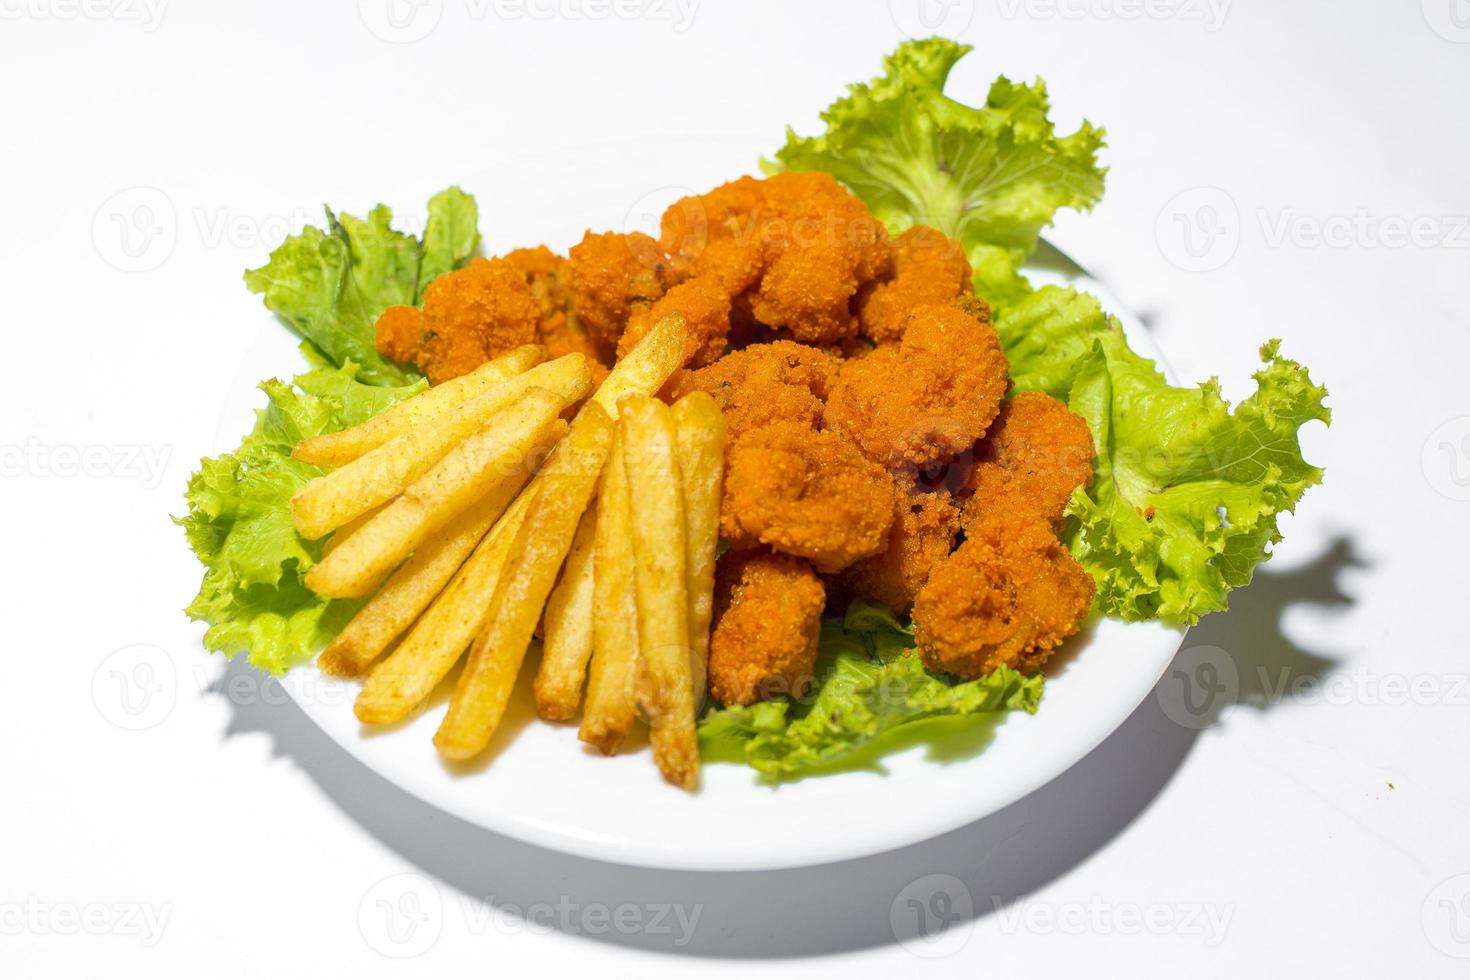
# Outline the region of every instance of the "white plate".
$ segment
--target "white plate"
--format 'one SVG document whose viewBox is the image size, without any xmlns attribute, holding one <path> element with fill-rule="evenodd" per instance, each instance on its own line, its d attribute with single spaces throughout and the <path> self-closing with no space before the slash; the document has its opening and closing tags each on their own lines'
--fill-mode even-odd
<svg viewBox="0 0 1470 980">
<path fill-rule="evenodd" d="M 1043 785 L 1074 764 L 1115 730 L 1150 691 L 1180 645 L 1183 630 L 1100 619 L 1071 641 L 1049 670 L 1044 701 L 1037 715 L 1004 715 L 985 750 L 941 761 L 920 744 L 882 759 L 886 772 L 853 772 L 770 787 L 743 765 L 706 764 L 699 791 L 689 795 L 662 782 L 645 747 L 609 760 L 583 748 L 573 728 L 536 722 L 524 682 L 485 761 L 467 769 L 444 766 L 430 742 L 444 709 L 444 690 L 429 710 L 388 731 L 364 729 L 350 710 L 357 684 L 322 677 L 312 668 L 297 669 L 284 679 L 287 689 L 326 733 L 365 764 L 415 796 L 481 827 L 552 849 L 614 862 L 679 869 L 764 869 L 810 865 L 869 855 L 926 839 L 984 817 Z M 488 253 L 542 241 L 565 250 L 585 228 L 644 228 L 675 196 L 710 187 L 750 166 L 763 144 L 752 141 L 694 139 L 583 147 L 502 163 L 462 184 L 480 199 Z M 277 324 L 266 319 L 258 345 L 240 368 L 219 437 L 221 449 L 234 446 L 259 398 L 252 386 L 270 373 L 287 376 L 301 366 L 292 341 Z M 1147 332 L 1103 288 L 1051 252 L 1050 271 L 1033 279 L 1074 282 L 1119 314 L 1135 351 L 1159 358 Z M 393 201 L 404 216 L 415 214 L 405 201 Z M 537 190 L 555 187 L 555 201 Z"/>
</svg>

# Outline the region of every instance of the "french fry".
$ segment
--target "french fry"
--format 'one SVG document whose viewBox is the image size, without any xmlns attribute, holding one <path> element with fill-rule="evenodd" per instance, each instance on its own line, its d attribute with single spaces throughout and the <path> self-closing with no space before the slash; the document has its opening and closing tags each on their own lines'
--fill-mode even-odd
<svg viewBox="0 0 1470 980">
<path fill-rule="evenodd" d="M 660 389 L 682 362 L 687 330 L 682 314 L 672 313 L 656 323 L 629 353 L 616 363 L 593 396 L 593 400 L 602 406 L 610 416 L 617 417 L 621 397 L 635 393 L 651 395 Z"/>
<path fill-rule="evenodd" d="M 518 347 L 462 376 L 437 385 L 352 428 L 303 440 L 292 451 L 293 458 L 309 464 L 326 467 L 338 467 L 426 422 L 444 415 L 465 401 L 488 391 L 535 366 L 545 359 L 545 348 L 535 344 Z"/>
<path fill-rule="evenodd" d="M 379 507 L 364 513 L 338 528 L 331 535 L 324 543 L 322 552 L 323 556 L 329 554 L 348 539 L 351 535 L 369 522 L 383 508 Z"/>
<path fill-rule="evenodd" d="M 590 499 L 608 452 L 614 424 L 600 406 L 582 411 L 566 438 L 558 445 L 537 477 L 539 488 L 492 601 L 485 630 L 476 641 L 434 742 L 442 756 L 451 759 L 469 759 L 485 749 L 503 714 L 537 622 Z"/>
<path fill-rule="evenodd" d="M 443 590 L 491 528 L 499 514 L 496 499 L 486 498 L 474 505 L 445 526 L 417 549 L 409 560 L 396 571 L 323 651 L 318 660 L 318 667 L 330 675 L 345 677 L 358 676 L 400 636 Z"/>
<path fill-rule="evenodd" d="M 355 702 L 355 714 L 365 724 L 390 724 L 404 719 L 426 700 L 482 630 L 498 583 L 537 492 L 534 481 L 510 506 L 481 541 L 442 593 L 436 598 L 396 649 L 370 672 Z"/>
<path fill-rule="evenodd" d="M 593 608 L 593 649 L 579 738 L 609 755 L 616 753 L 636 722 L 634 683 L 638 649 L 637 612 L 634 578 L 630 500 L 623 455 L 623 426 L 617 426 L 602 476 L 596 507 Z"/>
<path fill-rule="evenodd" d="M 672 405 L 685 512 L 686 546 L 686 577 L 689 605 L 689 632 L 693 701 L 697 717 L 705 698 L 723 477 L 726 424 L 721 410 L 709 394 L 696 390 Z"/>
<path fill-rule="evenodd" d="M 632 510 L 634 577 L 638 611 L 639 657 L 635 688 L 638 707 L 648 721 L 654 760 L 668 781 L 691 790 L 699 777 L 689 632 L 689 604 L 686 571 L 686 521 L 674 419 L 668 406 L 650 396 L 633 394 L 620 401 L 620 420 L 626 432 L 623 453 L 630 493 L 639 503 Z"/>
<path fill-rule="evenodd" d="M 547 601 L 544 617 L 544 635 L 541 665 L 535 680 L 534 691 L 539 717 L 549 721 L 563 721 L 572 718 L 580 705 L 584 678 L 593 643 L 594 548 L 597 509 L 595 500 L 584 512 L 558 582 Z"/>
<path fill-rule="evenodd" d="M 342 598 L 366 595 L 430 535 L 482 499 L 494 501 L 489 505 L 497 515 L 516 497 L 533 468 L 532 462 L 563 435 L 567 424 L 557 417 L 562 407 L 560 396 L 535 388 L 455 448 L 361 529 L 307 572 L 306 585 L 320 595 Z"/>
<path fill-rule="evenodd" d="M 447 413 L 415 427 L 300 489 L 290 501 L 293 521 L 300 535 L 312 540 L 391 500 L 432 468 L 454 448 L 491 419 L 520 402 L 532 388 L 543 388 L 561 397 L 563 409 L 581 399 L 591 387 L 590 367 L 582 354 L 572 354 L 539 365 L 459 405 Z"/>
</svg>

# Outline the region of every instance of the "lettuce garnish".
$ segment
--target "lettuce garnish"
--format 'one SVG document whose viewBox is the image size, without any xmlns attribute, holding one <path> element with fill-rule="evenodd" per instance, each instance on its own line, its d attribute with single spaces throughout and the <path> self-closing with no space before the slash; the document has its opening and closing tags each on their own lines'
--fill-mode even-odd
<svg viewBox="0 0 1470 980">
<path fill-rule="evenodd" d="M 769 778 L 778 780 L 875 765 L 882 752 L 899 746 L 904 735 L 937 722 L 982 723 L 1005 711 L 1019 710 L 1034 713 L 1040 701 L 1044 682 L 1041 676 L 1026 677 L 1005 667 L 983 678 L 966 682 L 927 671 L 913 652 L 913 630 L 882 609 L 855 600 L 843 617 L 824 620 L 813 697 L 806 703 L 773 700 L 711 711 L 699 725 L 701 753 L 707 760 L 745 762 Z"/>
<path fill-rule="evenodd" d="M 479 240 L 475 199 L 457 188 L 451 188 L 431 198 L 423 240 L 391 228 L 392 213 L 385 205 L 376 206 L 364 220 L 326 209 L 327 230 L 309 227 L 274 249 L 266 266 L 245 272 L 246 287 L 262 295 L 266 305 L 335 365 L 358 364 L 360 381 L 377 385 L 405 385 L 420 377 L 415 370 L 382 357 L 376 350 L 374 328 L 378 315 L 390 305 L 417 305 L 431 279 L 462 265 L 473 253 Z"/>
<path fill-rule="evenodd" d="M 203 460 L 187 490 L 188 515 L 176 519 L 206 571 L 199 593 L 186 609 L 190 618 L 210 624 L 205 636 L 206 648 L 232 656 L 246 651 L 253 665 L 276 674 L 308 659 L 340 630 L 359 603 L 324 600 L 305 588 L 304 575 L 319 560 L 324 541 L 305 541 L 296 533 L 288 507 L 290 496 L 324 470 L 292 460 L 290 453 L 300 439 L 353 426 L 426 388 L 426 382 L 391 388 L 359 383 L 357 366 L 321 367 L 297 376 L 291 384 L 272 379 L 261 384 L 269 402 L 257 412 L 256 425 L 234 452 Z"/>
<path fill-rule="evenodd" d="M 951 69 L 972 47 L 945 38 L 906 42 L 884 60 L 885 74 L 864 84 L 856 84 L 821 115 L 828 129 L 818 136 L 800 137 L 789 129 L 786 143 L 765 165 L 768 170 L 820 170 L 831 174 L 859 196 L 894 235 L 917 223 L 934 227 L 963 244 L 975 273 L 976 290 L 998 307 L 1030 289 L 1019 270 L 1060 207 L 1088 210 L 1102 197 L 1106 170 L 1096 163 L 1105 132 L 1084 121 L 1074 134 L 1057 136 L 1050 118 L 1045 83 L 1016 84 L 1001 76 L 991 87 L 984 103 L 976 108 L 945 96 L 944 87 Z"/>
</svg>

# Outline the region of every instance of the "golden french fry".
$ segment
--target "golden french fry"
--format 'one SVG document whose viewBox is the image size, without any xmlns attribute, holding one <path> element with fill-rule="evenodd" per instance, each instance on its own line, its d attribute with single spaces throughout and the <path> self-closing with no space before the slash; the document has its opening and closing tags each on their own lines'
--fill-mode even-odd
<svg viewBox="0 0 1470 980">
<path fill-rule="evenodd" d="M 535 627 L 591 497 L 608 452 L 613 426 L 610 417 L 598 406 L 581 412 L 567 437 L 556 448 L 537 477 L 539 488 L 492 601 L 486 628 L 474 644 L 444 720 L 433 739 L 442 756 L 451 759 L 469 759 L 485 749 L 503 714 Z"/>
<path fill-rule="evenodd" d="M 620 420 L 626 432 L 623 453 L 631 495 L 638 503 L 632 510 L 632 534 L 638 616 L 639 657 L 635 688 L 638 707 L 648 721 L 654 760 L 668 781 L 691 790 L 697 781 L 699 760 L 696 736 L 689 631 L 686 522 L 674 420 L 670 408 L 655 398 L 635 393 L 620 400 Z"/>
<path fill-rule="evenodd" d="M 547 721 L 563 721 L 572 718 L 580 705 L 584 678 L 593 643 L 593 608 L 596 501 L 584 512 L 557 584 L 547 601 L 544 617 L 544 638 L 541 664 L 535 680 L 534 691 L 538 714 Z"/>
<path fill-rule="evenodd" d="M 543 388 L 560 396 L 563 409 L 581 399 L 591 387 L 591 373 L 584 355 L 571 354 L 539 365 L 459 405 L 443 415 L 415 427 L 300 489 L 290 502 L 293 521 L 300 535 L 313 540 L 394 498 L 446 456 L 452 448 L 461 443 L 492 418 L 520 402 L 531 388 Z"/>
<path fill-rule="evenodd" d="M 579 738 L 609 755 L 615 754 L 636 722 L 634 684 L 638 650 L 637 611 L 634 578 L 629 490 L 623 458 L 623 426 L 617 426 L 602 476 L 596 507 L 593 607 L 593 651 Z"/>
<path fill-rule="evenodd" d="M 359 675 L 401 635 L 441 592 L 484 537 L 499 516 L 498 500 L 485 498 L 448 523 L 415 551 L 324 650 L 318 659 L 319 668 L 331 675 L 346 677 Z"/>
<path fill-rule="evenodd" d="M 592 397 L 612 416 L 617 416 L 621 397 L 635 393 L 651 395 L 658 391 L 682 363 L 687 330 L 682 314 L 672 313 L 658 321 L 654 326 L 625 357 L 618 361 Z"/>
<path fill-rule="evenodd" d="M 689 631 L 693 701 L 697 717 L 705 697 L 723 477 L 726 426 L 723 414 L 713 398 L 705 392 L 697 391 L 685 396 L 672 406 L 685 511 L 686 545 L 686 576 L 689 606 Z"/>
<path fill-rule="evenodd" d="M 366 595 L 433 532 L 483 498 L 493 498 L 496 514 L 511 502 L 527 480 L 535 458 L 561 436 L 566 424 L 557 417 L 563 406 L 560 396 L 535 388 L 455 448 L 366 525 L 307 572 L 306 585 L 320 595 L 338 598 Z"/>
<path fill-rule="evenodd" d="M 360 515 L 334 531 L 324 544 L 322 552 L 323 556 L 329 554 L 348 539 L 352 534 L 371 521 L 371 520 L 383 508 L 379 507 Z"/>
<path fill-rule="evenodd" d="M 358 719 L 367 724 L 389 724 L 402 720 L 427 699 L 483 628 L 492 600 L 509 555 L 538 491 L 534 482 L 510 506 L 481 541 L 447 587 L 429 607 L 398 647 L 369 673 L 354 707 Z"/>
<path fill-rule="evenodd" d="M 292 457 L 302 462 L 325 467 L 340 466 L 426 422 L 444 415 L 465 401 L 486 392 L 535 366 L 545 358 L 545 348 L 533 344 L 519 347 L 482 365 L 471 372 L 433 387 L 352 428 L 303 440 L 293 450 Z"/>
</svg>

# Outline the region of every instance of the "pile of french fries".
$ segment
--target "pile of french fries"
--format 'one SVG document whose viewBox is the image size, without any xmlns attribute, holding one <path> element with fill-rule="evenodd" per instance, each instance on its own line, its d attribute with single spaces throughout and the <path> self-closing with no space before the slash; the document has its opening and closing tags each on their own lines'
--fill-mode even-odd
<svg viewBox="0 0 1470 980">
<path fill-rule="evenodd" d="M 390 725 L 416 712 L 469 651 L 434 743 L 446 760 L 469 760 L 485 750 L 502 718 L 540 622 L 543 654 L 534 685 L 537 712 L 548 721 L 571 721 L 581 711 L 579 737 L 609 755 L 618 752 L 640 719 L 647 723 L 654 760 L 668 781 L 691 790 L 699 778 L 695 721 L 705 693 L 725 437 L 724 418 L 710 396 L 695 392 L 669 407 L 655 396 L 681 361 L 686 330 L 677 314 L 660 321 L 593 392 L 590 364 L 578 353 L 547 361 L 540 346 L 520 347 L 466 375 L 427 390 L 354 428 L 303 440 L 292 455 L 331 471 L 305 486 L 291 501 L 293 522 L 306 539 L 330 538 L 305 581 L 316 593 L 337 599 L 371 596 L 319 658 L 321 669 L 338 676 L 365 676 L 354 710 L 365 725 Z"/>
</svg>

